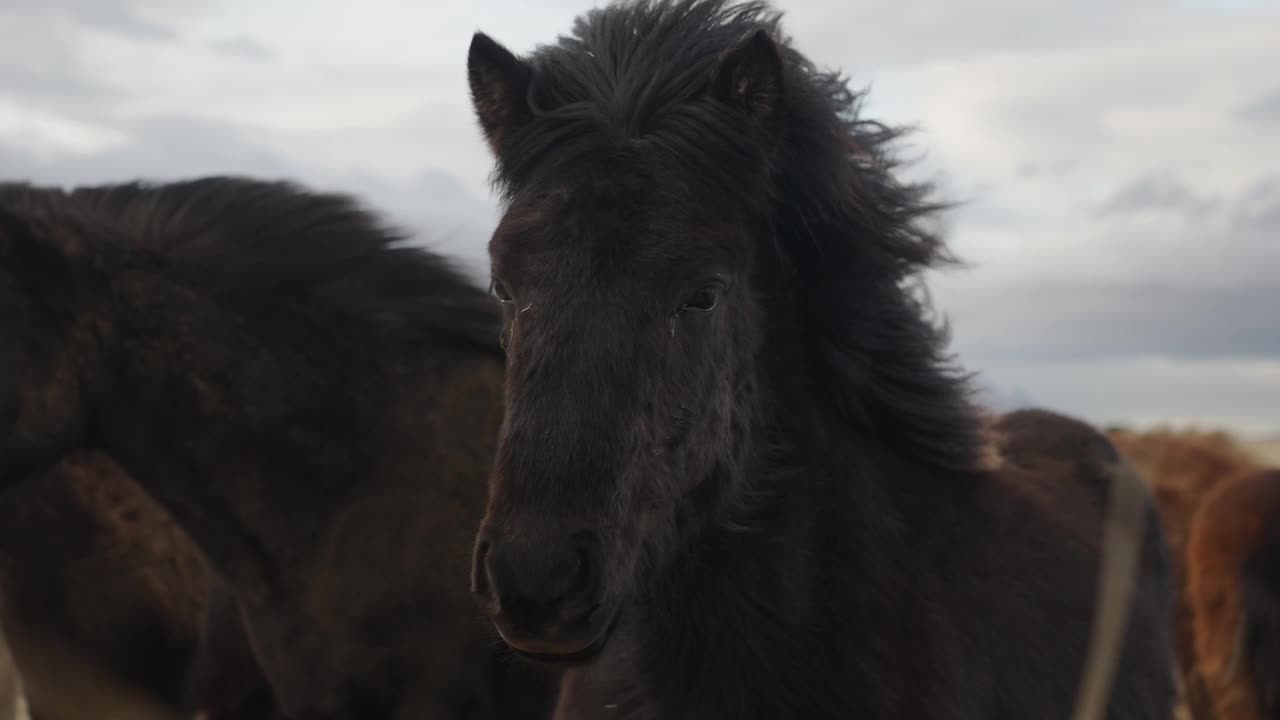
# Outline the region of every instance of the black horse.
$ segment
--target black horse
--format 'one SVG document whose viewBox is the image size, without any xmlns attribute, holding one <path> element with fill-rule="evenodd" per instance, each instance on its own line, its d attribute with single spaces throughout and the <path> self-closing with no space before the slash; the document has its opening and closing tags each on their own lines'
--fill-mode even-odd
<svg viewBox="0 0 1280 720">
<path fill-rule="evenodd" d="M 474 109 L 492 152 L 506 208 L 490 244 L 494 292 L 505 305 L 506 405 L 486 515 L 476 541 L 472 585 L 506 642 L 524 656 L 569 663 L 558 718 L 1065 718 L 1080 686 L 1093 614 L 1107 493 L 1116 477 L 1135 478 L 1104 437 L 1083 423 L 1048 412 L 1018 413 L 987 423 L 945 350 L 946 336 L 908 283 L 927 268 L 952 259 L 929 222 L 940 208 L 927 187 L 897 181 L 891 147 L 900 131 L 858 116 L 859 100 L 838 73 L 819 71 L 780 35 L 777 15 L 762 3 L 682 0 L 609 5 L 579 18 L 571 35 L 521 58 L 480 32 L 471 41 L 468 70 Z M 1173 704 L 1168 551 L 1148 496 L 1134 610 L 1125 628 L 1108 718 L 1168 718 Z"/>
<path fill-rule="evenodd" d="M 497 303 L 439 255 L 401 243 L 405 238 L 351 198 L 277 182 L 211 177 L 156 185 L 133 183 L 63 191 L 17 184 L 0 186 L 0 485 L 33 478 L 79 448 L 103 452 L 146 491 L 191 541 L 212 570 L 210 598 L 186 602 L 175 623 L 205 632 L 194 648 L 192 687 L 217 693 L 192 703 L 206 710 L 254 693 L 256 678 L 265 677 L 280 713 L 289 718 L 537 718 L 549 715 L 555 684 L 509 656 L 465 590 L 474 528 L 482 516 L 500 421 L 503 372 Z M 244 667 L 237 622 L 242 624 L 261 674 Z M 119 538 L 146 537 L 147 517 L 133 514 Z M 169 623 L 150 604 L 139 604 L 136 623 Z M 185 554 L 172 547 L 130 556 L 136 562 Z M 120 502 L 91 501 L 90 514 L 110 513 Z M 134 676 L 133 684 L 164 698 L 165 689 Z M 52 523 L 44 532 L 92 532 Z M 81 567 L 82 579 L 100 576 L 102 568 Z M 194 587 L 174 587 L 160 594 L 200 592 Z M 176 668 L 161 666 L 155 680 L 165 680 Z"/>
</svg>

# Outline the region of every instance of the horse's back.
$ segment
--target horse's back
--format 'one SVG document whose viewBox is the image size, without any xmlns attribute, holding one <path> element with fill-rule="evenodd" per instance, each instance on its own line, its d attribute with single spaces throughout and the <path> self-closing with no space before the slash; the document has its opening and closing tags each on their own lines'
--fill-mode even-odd
<svg viewBox="0 0 1280 720">
<path fill-rule="evenodd" d="M 1171 629 L 1172 589 L 1170 558 L 1152 498 L 1140 476 L 1101 432 L 1080 420 L 1046 410 L 1030 409 L 1006 413 L 993 423 L 1003 464 L 993 479 L 988 507 L 992 526 L 984 530 L 996 562 L 1005 561 L 1012 572 L 1027 573 L 1010 586 L 1018 591 L 1012 598 L 1027 605 L 1017 610 L 1025 632 L 1038 636 L 1021 638 L 1026 644 L 1048 643 L 1054 646 L 1056 685 L 1044 689 L 1055 698 L 1052 709 L 1066 717 L 1090 661 L 1088 642 L 1097 611 L 1099 583 L 1106 551 L 1105 537 L 1114 492 L 1139 494 L 1142 534 L 1134 583 L 1107 717 L 1115 719 L 1169 718 L 1175 699 Z M 1016 652 L 1005 659 L 1016 664 Z M 1015 693 L 1030 693 L 1034 690 L 1018 688 Z"/>
<path fill-rule="evenodd" d="M 1094 507 L 1104 510 L 1114 475 L 1118 471 L 1123 461 L 1114 444 L 1102 433 L 1087 423 L 1071 417 L 1043 409 L 1022 409 L 1003 414 L 997 420 L 994 427 L 998 436 L 1002 439 L 1001 454 L 1005 459 L 1018 465 L 1036 466 L 1040 470 L 1030 476 L 1034 481 L 1043 483 L 1047 489 L 1073 491 L 1078 488 L 1087 492 L 1094 500 Z"/>
</svg>

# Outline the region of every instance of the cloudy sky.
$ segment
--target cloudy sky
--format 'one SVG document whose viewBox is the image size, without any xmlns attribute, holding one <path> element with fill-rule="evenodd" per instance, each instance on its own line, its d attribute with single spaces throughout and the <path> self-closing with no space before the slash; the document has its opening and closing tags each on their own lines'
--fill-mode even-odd
<svg viewBox="0 0 1280 720">
<path fill-rule="evenodd" d="M 1280 4 L 1274 0 L 776 0 L 798 45 L 820 64 L 843 69 L 871 92 L 868 110 L 882 119 L 919 127 L 908 152 L 920 160 L 914 171 L 939 181 L 947 197 L 964 203 L 949 219 L 951 237 L 970 268 L 933 278 L 934 301 L 953 323 L 957 351 L 1006 404 L 1040 403 L 1099 421 L 1213 423 L 1251 432 L 1280 432 Z M 471 31 L 482 29 L 519 51 L 563 33 L 592 0 L 347 0 L 0 0 L 0 164 L 4 176 L 65 184 L 231 172 L 282 177 L 359 193 L 434 245 L 485 270 L 484 246 L 497 209 L 486 181 L 490 165 L 468 107 L 464 67 Z"/>
</svg>

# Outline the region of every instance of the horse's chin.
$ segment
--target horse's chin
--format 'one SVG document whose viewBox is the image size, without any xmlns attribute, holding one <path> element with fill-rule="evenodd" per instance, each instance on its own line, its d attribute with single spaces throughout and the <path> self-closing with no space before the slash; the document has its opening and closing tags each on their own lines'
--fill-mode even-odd
<svg viewBox="0 0 1280 720">
<path fill-rule="evenodd" d="M 589 663 L 602 653 L 612 636 L 621 616 L 621 609 L 607 610 L 599 608 L 585 622 L 597 630 L 593 633 L 583 635 L 590 639 L 581 644 L 559 643 L 553 646 L 535 641 L 513 637 L 506 633 L 499 626 L 498 631 L 504 642 L 516 655 L 539 663 L 559 665 L 581 665 Z"/>
</svg>

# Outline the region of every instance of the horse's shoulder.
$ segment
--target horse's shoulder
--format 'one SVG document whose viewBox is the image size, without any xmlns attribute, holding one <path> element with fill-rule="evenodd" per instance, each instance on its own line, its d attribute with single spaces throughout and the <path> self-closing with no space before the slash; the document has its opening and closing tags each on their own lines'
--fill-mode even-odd
<svg viewBox="0 0 1280 720">
<path fill-rule="evenodd" d="M 998 416 L 991 422 L 993 448 L 997 463 L 984 475 L 983 520 L 994 534 L 1016 532 L 1037 546 L 1061 547 L 1063 542 L 1097 548 L 1101 541 L 1104 523 L 1116 492 L 1139 493 L 1147 514 L 1155 513 L 1154 496 L 1136 467 L 1120 454 L 1104 432 L 1077 418 L 1044 409 L 1024 409 Z"/>
</svg>

